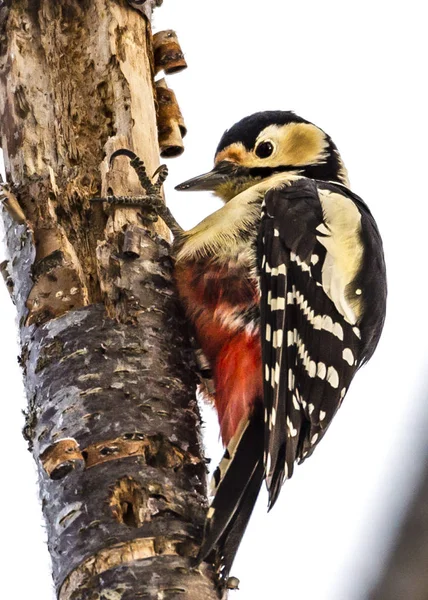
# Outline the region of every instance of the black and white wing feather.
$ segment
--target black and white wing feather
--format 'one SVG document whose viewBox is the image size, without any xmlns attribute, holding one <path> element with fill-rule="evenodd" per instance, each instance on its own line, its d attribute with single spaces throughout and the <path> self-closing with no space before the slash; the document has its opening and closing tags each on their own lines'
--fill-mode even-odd
<svg viewBox="0 0 428 600">
<path fill-rule="evenodd" d="M 265 426 L 264 459 L 270 507 L 275 503 L 284 480 L 292 474 L 295 460 L 301 461 L 311 454 L 325 432 L 340 404 L 358 367 L 371 356 L 378 342 L 383 325 L 386 297 L 385 271 L 381 240 L 374 220 L 363 201 L 342 186 L 301 178 L 289 185 L 267 193 L 263 203 L 258 249 L 261 296 L 261 330 L 264 377 L 264 414 Z"/>
</svg>

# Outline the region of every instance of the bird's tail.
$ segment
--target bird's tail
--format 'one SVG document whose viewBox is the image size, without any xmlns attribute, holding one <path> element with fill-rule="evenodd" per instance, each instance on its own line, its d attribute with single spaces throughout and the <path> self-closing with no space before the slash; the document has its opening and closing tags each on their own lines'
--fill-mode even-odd
<svg viewBox="0 0 428 600">
<path fill-rule="evenodd" d="M 221 579 L 226 580 L 253 510 L 264 476 L 263 456 L 264 428 L 261 405 L 253 411 L 249 419 L 243 423 L 230 441 L 223 457 L 213 476 L 214 490 L 214 497 L 207 514 L 204 536 L 198 558 L 200 562 L 208 557 L 211 553 L 215 551 L 215 562 L 218 566 Z"/>
</svg>

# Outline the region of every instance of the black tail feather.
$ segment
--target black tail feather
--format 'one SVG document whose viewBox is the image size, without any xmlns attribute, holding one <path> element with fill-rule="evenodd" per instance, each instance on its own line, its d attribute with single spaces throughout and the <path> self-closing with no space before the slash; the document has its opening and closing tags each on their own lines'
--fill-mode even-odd
<svg viewBox="0 0 428 600">
<path fill-rule="evenodd" d="M 259 493 L 263 479 L 264 469 L 262 458 L 261 457 L 242 498 L 241 503 L 238 509 L 235 513 L 229 525 L 217 544 L 219 560 L 221 567 L 221 577 L 225 582 L 229 576 L 230 570 L 233 563 L 241 541 L 245 532 Z"/>
<path fill-rule="evenodd" d="M 211 506 L 208 512 L 202 544 L 198 557 L 199 562 L 203 560 L 215 550 L 220 567 L 222 578 L 226 577 L 229 571 L 252 512 L 264 477 L 264 468 L 262 462 L 264 438 L 264 427 L 261 406 L 251 417 L 234 452 L 233 458 L 218 486 Z"/>
</svg>

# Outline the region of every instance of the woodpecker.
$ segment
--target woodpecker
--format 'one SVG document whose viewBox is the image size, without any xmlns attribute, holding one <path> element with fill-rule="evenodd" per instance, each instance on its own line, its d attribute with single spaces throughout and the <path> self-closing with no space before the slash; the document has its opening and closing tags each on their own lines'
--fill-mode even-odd
<svg viewBox="0 0 428 600">
<path fill-rule="evenodd" d="M 176 186 L 178 190 L 211 190 L 224 201 L 224 206 L 189 231 L 174 230 L 175 275 L 178 291 L 201 348 L 211 367 L 214 382 L 214 400 L 226 453 L 214 474 L 214 496 L 208 512 L 199 560 L 215 556 L 222 577 L 226 579 L 264 479 L 269 495 L 269 510 L 274 506 L 284 481 L 292 476 L 294 465 L 309 457 L 325 434 L 357 370 L 370 359 L 378 343 L 384 323 L 386 303 L 386 280 L 382 241 L 375 221 L 365 202 L 350 190 L 346 168 L 332 139 L 323 130 L 292 112 L 268 111 L 247 116 L 224 133 L 216 150 L 213 170 Z"/>
</svg>

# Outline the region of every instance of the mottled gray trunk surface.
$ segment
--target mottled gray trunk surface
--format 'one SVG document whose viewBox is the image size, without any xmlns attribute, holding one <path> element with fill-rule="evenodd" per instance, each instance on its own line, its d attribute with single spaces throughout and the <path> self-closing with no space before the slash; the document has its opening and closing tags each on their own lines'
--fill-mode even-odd
<svg viewBox="0 0 428 600">
<path fill-rule="evenodd" d="M 185 597 L 199 598 L 210 592 L 210 582 L 191 569 L 189 558 L 195 555 L 204 515 L 205 491 L 205 469 L 198 437 L 199 418 L 194 395 L 194 368 L 189 356 L 186 327 L 180 315 L 171 286 L 171 270 L 167 244 L 144 233 L 140 259 L 126 258 L 123 263 L 138 271 L 136 263 L 152 266 L 153 275 L 141 269 L 139 278 L 135 275 L 134 299 L 139 311 L 132 323 L 122 323 L 108 317 L 102 303 L 69 312 L 40 326 L 21 328 L 22 355 L 29 406 L 25 431 L 39 468 L 41 497 L 48 530 L 49 548 L 53 561 L 55 583 L 62 598 L 97 598 L 93 590 L 114 590 L 119 598 L 157 597 L 160 589 L 167 595 L 186 591 Z M 27 250 L 20 247 L 17 262 L 30 264 L 24 258 Z M 13 226 L 8 232 L 15 240 L 16 232 Z M 30 241 L 26 244 L 31 255 Z"/>
<path fill-rule="evenodd" d="M 138 208 L 111 210 L 91 203 L 89 198 L 112 191 L 117 194 L 142 193 L 126 159 L 120 157 L 111 170 L 105 157 L 118 147 L 130 147 L 141 155 L 152 173 L 158 162 L 150 22 L 123 2 L 108 0 L 67 0 L 62 2 L 21 0 L 4 4 L 0 12 L 0 100 L 1 142 L 4 151 L 9 187 L 3 190 L 7 211 L 2 208 L 9 259 L 0 267 L 17 308 L 22 351 L 21 360 L 29 403 L 24 433 L 38 466 L 42 507 L 45 515 L 56 590 L 60 600 L 129 600 L 139 598 L 218 599 L 210 567 L 193 568 L 206 508 L 205 467 L 199 436 L 200 419 L 195 398 L 195 371 L 185 323 L 175 297 L 166 227 L 160 223 L 148 230 Z"/>
</svg>

